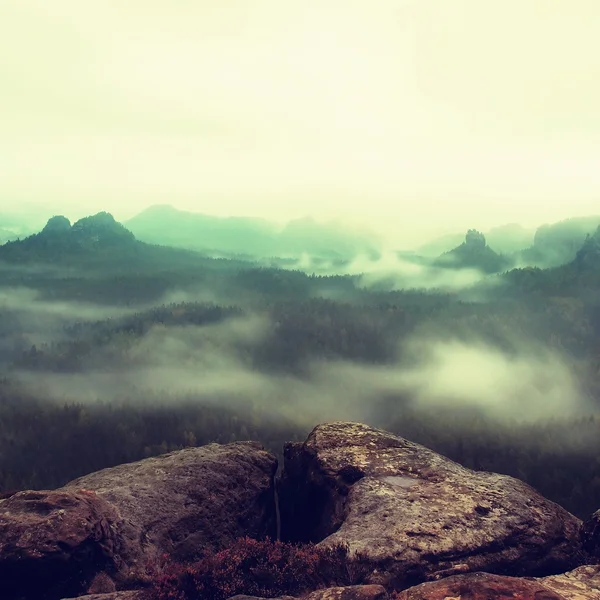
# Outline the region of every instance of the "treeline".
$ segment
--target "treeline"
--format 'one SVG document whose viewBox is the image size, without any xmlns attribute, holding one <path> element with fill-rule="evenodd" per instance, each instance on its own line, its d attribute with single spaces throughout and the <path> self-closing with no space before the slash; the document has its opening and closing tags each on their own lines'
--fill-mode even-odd
<svg viewBox="0 0 600 600">
<path fill-rule="evenodd" d="M 55 402 L 28 397 L 5 382 L 0 392 L 0 493 L 23 489 L 45 489 L 57 487 L 76 477 L 103 468 L 191 446 L 256 439 L 281 458 L 283 444 L 288 441 L 303 441 L 311 428 L 301 427 L 278 413 L 277 406 L 268 411 L 263 409 L 234 410 L 199 402 L 197 398 L 162 395 L 125 398 L 120 401 L 88 404 Z M 473 411 L 447 411 L 418 409 L 396 402 L 394 413 L 374 414 L 370 424 L 388 430 L 433 449 L 470 468 L 513 475 L 529 483 L 544 495 L 585 519 L 600 506 L 600 418 L 592 416 L 569 420 L 550 420 L 533 424 L 495 421 Z"/>
</svg>

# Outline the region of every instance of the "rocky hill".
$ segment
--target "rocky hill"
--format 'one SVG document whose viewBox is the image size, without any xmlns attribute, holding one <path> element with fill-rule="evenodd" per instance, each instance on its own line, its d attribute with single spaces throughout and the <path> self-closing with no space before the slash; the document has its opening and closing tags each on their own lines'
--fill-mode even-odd
<svg viewBox="0 0 600 600">
<path fill-rule="evenodd" d="M 591 216 L 567 219 L 556 223 L 543 225 L 536 230 L 533 243 L 530 247 L 518 254 L 517 261 L 521 263 L 547 268 L 566 264 L 574 260 L 577 253 L 588 236 L 592 234 L 600 224 L 600 216 Z"/>
<path fill-rule="evenodd" d="M 532 246 L 535 230 L 525 228 L 517 223 L 510 223 L 494 227 L 484 232 L 487 242 L 494 251 L 503 254 L 511 254 L 519 252 Z M 422 256 L 436 257 L 455 248 L 461 244 L 464 239 L 464 235 L 459 233 L 454 233 L 441 236 L 419 246 L 415 251 Z"/>
<path fill-rule="evenodd" d="M 484 235 L 480 232 L 473 229 L 469 229 L 465 236 L 464 242 L 455 248 L 441 255 L 434 263 L 436 266 L 449 268 L 464 269 L 476 269 L 488 274 L 500 272 L 509 268 L 511 264 L 508 259 L 498 254 L 488 246 Z"/>
<path fill-rule="evenodd" d="M 49 219 L 44 228 L 38 233 L 20 240 L 10 242 L 0 247 L 0 260 L 40 260 L 44 261 L 92 254 L 108 250 L 119 251 L 133 247 L 137 243 L 133 234 L 121 224 L 117 222 L 111 214 L 104 212 L 91 216 L 83 218 L 72 225 L 65 216 L 55 216 Z"/>
<path fill-rule="evenodd" d="M 235 217 L 226 218 L 179 210 L 169 205 L 159 205 L 148 208 L 125 223 L 137 237 L 144 242 L 191 249 L 214 255 L 241 256 L 257 258 L 290 256 L 297 258 L 306 253 L 312 256 L 333 259 L 344 257 L 352 257 L 357 254 L 377 252 L 379 243 L 375 235 L 364 232 L 359 233 L 351 231 L 336 223 L 322 224 L 310 218 L 294 219 L 282 228 L 266 220 L 253 218 Z"/>
<path fill-rule="evenodd" d="M 21 491 L 0 499 L 0 596 L 6 600 L 54 600 L 97 593 L 87 599 L 224 599 L 241 593 L 273 597 L 310 595 L 311 600 L 330 598 L 383 600 L 394 592 L 401 599 L 454 598 L 590 599 L 599 597 L 600 512 L 584 523 L 522 482 L 507 476 L 471 471 L 418 444 L 362 424 L 341 422 L 317 426 L 304 443 L 286 445 L 282 476 L 276 479 L 277 459 L 252 441 L 187 449 L 90 474 L 52 491 Z M 283 542 L 270 543 L 280 529 Z"/>
</svg>

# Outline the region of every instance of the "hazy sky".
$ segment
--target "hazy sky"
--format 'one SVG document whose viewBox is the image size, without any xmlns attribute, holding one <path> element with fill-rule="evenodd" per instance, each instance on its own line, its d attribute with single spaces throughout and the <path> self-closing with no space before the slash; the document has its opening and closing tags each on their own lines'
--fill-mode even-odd
<svg viewBox="0 0 600 600">
<path fill-rule="evenodd" d="M 519 221 L 526 225 L 600 211 L 600 1 L 589 0 L 210 0 L 0 0 L 0 209 L 26 202 L 74 217 L 104 209 L 123 220 L 150 204 L 164 203 L 208 213 L 270 216 L 279 220 L 310 214 L 323 218 L 346 216 L 407 238 L 442 230 Z"/>
</svg>

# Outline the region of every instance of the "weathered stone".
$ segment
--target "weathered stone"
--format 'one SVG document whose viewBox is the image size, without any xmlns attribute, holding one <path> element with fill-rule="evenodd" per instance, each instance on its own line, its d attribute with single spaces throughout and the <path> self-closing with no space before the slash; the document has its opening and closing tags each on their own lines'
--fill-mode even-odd
<svg viewBox="0 0 600 600">
<path fill-rule="evenodd" d="M 273 479 L 277 466 L 276 458 L 264 450 L 260 444 L 251 442 L 240 442 L 226 445 L 212 444 L 196 448 L 191 448 L 96 472 L 69 483 L 65 488 L 92 490 L 116 508 L 125 525 L 122 530 L 124 560 L 130 568 L 129 578 L 135 578 L 135 572 L 160 555 L 167 554 L 179 561 L 193 560 L 204 550 L 220 550 L 242 536 L 260 538 L 276 536 L 276 516 Z"/>
<path fill-rule="evenodd" d="M 69 490 L 52 491 L 29 491 L 19 492 L 0 502 L 0 598 L 7 598 L 43 594 L 49 597 L 78 592 L 94 572 L 105 568 L 114 569 L 119 563 L 119 519 L 115 509 L 103 499 L 92 492 Z"/>
<path fill-rule="evenodd" d="M 355 423 L 334 423 L 317 426 L 303 444 L 287 444 L 285 450 L 285 466 L 280 488 L 282 535 L 286 539 L 320 542 L 321 545 L 347 544 L 356 561 L 363 561 L 371 569 L 366 581 L 401 590 L 426 580 L 466 572 L 483 571 L 538 576 L 563 572 L 584 562 L 579 533 L 581 522 L 565 510 L 544 498 L 523 482 L 507 476 L 470 471 L 426 448 L 386 432 Z"/>
<path fill-rule="evenodd" d="M 273 479 L 278 461 L 257 443 L 241 442 L 227 445 L 211 444 L 203 447 L 187 449 L 104 470 L 82 477 L 53 492 L 21 492 L 0 501 L 0 599 L 5 600 L 18 599 L 55 600 L 61 597 L 81 595 L 89 591 L 111 592 L 110 588 L 95 589 L 93 582 L 99 571 L 107 574 L 106 582 L 113 579 L 117 589 L 129 589 L 148 582 L 147 565 L 166 553 L 176 560 L 193 560 L 202 550 L 220 550 L 242 536 L 260 538 L 276 536 L 276 515 Z"/>
<path fill-rule="evenodd" d="M 358 586 L 335 587 L 318 590 L 303 596 L 303 600 L 388 600 L 388 595 L 386 591 L 382 586 L 376 585 L 356 585 Z M 265 599 L 252 596 L 242 595 L 237 595 L 227 600 L 267 600 Z M 289 596 L 280 596 L 271 600 L 296 600 L 296 598 Z"/>
<path fill-rule="evenodd" d="M 503 576 L 485 573 L 473 573 L 453 576 L 434 582 L 424 583 L 404 591 L 398 595 L 397 600 L 454 600 L 458 598 L 465 600 L 594 600 L 600 599 L 600 566 L 584 566 L 565 574 L 536 579 Z"/>
<path fill-rule="evenodd" d="M 65 600 L 144 600 L 144 594 L 140 591 L 116 591 L 116 592 L 97 594 L 90 594 L 83 596 L 79 596 L 76 598 L 62 599 Z"/>
<path fill-rule="evenodd" d="M 600 600 L 600 565 L 586 565 L 569 572 L 563 574 L 545 577 L 539 580 L 544 586 L 561 595 L 567 600 Z"/>
<path fill-rule="evenodd" d="M 337 587 L 320 590 L 313 592 L 306 596 L 305 600 L 387 600 L 388 596 L 386 590 L 382 586 L 376 585 L 356 585 L 358 586 Z"/>
<path fill-rule="evenodd" d="M 536 580 L 503 576 L 485 573 L 473 573 L 466 575 L 452 576 L 436 582 L 423 583 L 402 592 L 397 596 L 397 600 L 521 600 L 567 600 L 566 598 L 544 586 Z"/>
</svg>

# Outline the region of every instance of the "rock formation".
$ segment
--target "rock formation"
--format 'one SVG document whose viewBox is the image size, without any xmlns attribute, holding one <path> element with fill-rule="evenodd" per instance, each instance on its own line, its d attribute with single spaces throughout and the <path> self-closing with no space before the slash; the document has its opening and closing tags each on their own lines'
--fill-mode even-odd
<svg viewBox="0 0 600 600">
<path fill-rule="evenodd" d="M 600 596 L 600 566 L 585 566 L 563 575 L 536 579 L 511 577 L 480 573 L 452 576 L 436 582 L 425 583 L 406 590 L 398 595 L 397 600 L 446 600 L 458 598 L 473 600 L 548 600 L 598 600 Z"/>
<path fill-rule="evenodd" d="M 198 448 L 191 448 L 100 471 L 76 480 L 53 492 L 20 492 L 0 502 L 0 597 L 4 600 L 20 597 L 53 598 L 77 595 L 86 589 L 98 571 L 107 572 L 117 583 L 117 587 L 143 582 L 147 562 L 165 553 L 177 560 L 191 560 L 204 549 L 221 549 L 241 536 L 260 538 L 276 536 L 276 516 L 273 480 L 278 461 L 257 443 L 240 442 L 227 445 L 212 444 Z"/>
<path fill-rule="evenodd" d="M 512 477 L 468 470 L 426 448 L 386 432 L 360 424 L 340 422 L 317 426 L 302 444 L 286 444 L 284 472 L 278 486 L 282 537 L 293 542 L 314 541 L 322 548 L 345 544 L 350 557 L 343 570 L 359 576 L 331 579 L 336 585 L 363 584 L 318 590 L 305 597 L 309 600 L 386 600 L 391 592 L 401 592 L 397 600 L 449 599 L 596 600 L 600 599 L 600 565 L 581 566 L 598 554 L 600 510 L 583 526 L 577 518 Z M 87 600 L 146 600 L 141 588 L 150 583 L 148 567 L 164 555 L 176 562 L 193 562 L 205 550 L 220 551 L 242 537 L 275 538 L 277 524 L 274 478 L 278 460 L 255 442 L 242 442 L 191 448 L 91 473 L 55 491 L 21 491 L 0 499 L 0 599 L 5 600 L 57 600 L 76 597 Z M 234 573 L 244 582 L 245 571 Z"/>
<path fill-rule="evenodd" d="M 304 444 L 288 444 L 285 449 L 285 465 L 280 490 L 282 533 L 285 539 L 298 539 L 326 544 L 347 543 L 356 560 L 368 564 L 371 572 L 367 582 L 381 584 L 389 588 L 402 589 L 431 578 L 484 570 L 489 572 L 536 576 L 563 572 L 582 564 L 584 557 L 579 536 L 581 522 L 565 510 L 544 498 L 523 482 L 507 476 L 471 471 L 423 447 L 386 432 L 355 423 L 333 423 L 316 427 Z"/>
</svg>

